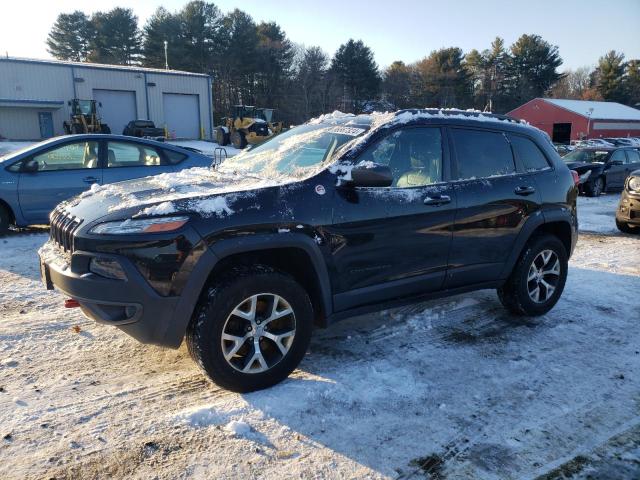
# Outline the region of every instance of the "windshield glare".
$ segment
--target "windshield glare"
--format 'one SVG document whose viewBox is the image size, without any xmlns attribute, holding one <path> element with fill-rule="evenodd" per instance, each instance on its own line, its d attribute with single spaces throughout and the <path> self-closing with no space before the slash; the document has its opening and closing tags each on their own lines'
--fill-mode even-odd
<svg viewBox="0 0 640 480">
<path fill-rule="evenodd" d="M 596 163 L 604 163 L 610 152 L 605 150 L 574 150 L 563 157 L 564 162 Z"/>
<path fill-rule="evenodd" d="M 322 167 L 333 155 L 343 145 L 364 133 L 366 129 L 352 127 L 321 124 L 309 124 L 294 128 L 277 136 L 262 144 L 228 159 L 219 167 L 220 171 L 231 173 L 236 172 L 269 179 L 282 179 L 287 178 L 302 179 L 310 176 L 320 171 Z"/>
</svg>

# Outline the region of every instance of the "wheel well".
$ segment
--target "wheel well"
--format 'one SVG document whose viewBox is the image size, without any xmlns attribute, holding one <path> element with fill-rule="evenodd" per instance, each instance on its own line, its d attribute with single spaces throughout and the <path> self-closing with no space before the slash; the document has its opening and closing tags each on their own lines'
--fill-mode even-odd
<svg viewBox="0 0 640 480">
<path fill-rule="evenodd" d="M 10 221 L 10 222 L 15 223 L 16 220 L 15 215 L 9 204 L 4 201 L 0 198 L 0 208 L 4 209 L 9 215 Z"/>
<path fill-rule="evenodd" d="M 286 247 L 243 252 L 225 257 L 218 262 L 210 273 L 204 289 L 227 271 L 234 267 L 241 266 L 264 265 L 269 266 L 276 270 L 287 273 L 293 277 L 309 294 L 315 314 L 315 323 L 319 326 L 324 326 L 324 321 L 327 313 L 324 307 L 319 279 L 310 257 L 303 249 L 292 247 Z"/>
<path fill-rule="evenodd" d="M 571 252 L 571 228 L 568 222 L 560 221 L 558 222 L 551 222 L 542 224 L 535 229 L 531 236 L 547 233 L 555 236 L 560 239 L 563 244 L 568 256 Z"/>
</svg>

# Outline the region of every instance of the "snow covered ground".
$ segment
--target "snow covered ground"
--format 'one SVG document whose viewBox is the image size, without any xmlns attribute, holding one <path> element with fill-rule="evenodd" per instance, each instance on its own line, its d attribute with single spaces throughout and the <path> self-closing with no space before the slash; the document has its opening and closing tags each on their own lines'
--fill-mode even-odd
<svg viewBox="0 0 640 480">
<path fill-rule="evenodd" d="M 502 309 L 493 291 L 482 291 L 350 319 L 315 333 L 309 354 L 289 380 L 268 390 L 245 395 L 230 393 L 208 383 L 189 358 L 185 346 L 176 351 L 141 345 L 116 329 L 95 324 L 75 310 L 63 309 L 63 295 L 41 288 L 35 250 L 47 239 L 45 230 L 0 237 L 0 478 L 403 478 L 463 478 L 486 479 L 525 478 L 640 478 L 640 299 L 640 236 L 621 235 L 614 227 L 615 194 L 594 199 L 579 198 L 580 226 L 597 233 L 581 233 L 562 300 L 549 314 L 537 319 L 513 318 Z"/>
</svg>

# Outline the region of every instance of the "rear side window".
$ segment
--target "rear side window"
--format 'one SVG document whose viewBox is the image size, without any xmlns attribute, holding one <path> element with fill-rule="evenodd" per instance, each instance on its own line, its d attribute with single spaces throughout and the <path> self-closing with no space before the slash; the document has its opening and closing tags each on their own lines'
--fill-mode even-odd
<svg viewBox="0 0 640 480">
<path fill-rule="evenodd" d="M 187 158 L 187 155 L 185 154 L 170 150 L 164 150 L 164 152 L 170 164 L 174 165 L 179 163 L 183 161 L 183 160 Z"/>
<path fill-rule="evenodd" d="M 521 161 L 524 167 L 525 171 L 529 172 L 533 171 L 542 170 L 549 167 L 549 165 L 544 155 L 533 141 L 524 137 L 513 135 L 510 138 L 516 157 Z"/>
<path fill-rule="evenodd" d="M 502 133 L 486 131 L 459 129 L 451 129 L 457 158 L 458 179 L 469 179 L 503 175 L 515 173 L 515 166 L 510 145 Z"/>
<path fill-rule="evenodd" d="M 640 153 L 636 150 L 627 150 L 626 153 L 627 153 L 628 161 L 629 164 L 640 163 Z"/>
</svg>

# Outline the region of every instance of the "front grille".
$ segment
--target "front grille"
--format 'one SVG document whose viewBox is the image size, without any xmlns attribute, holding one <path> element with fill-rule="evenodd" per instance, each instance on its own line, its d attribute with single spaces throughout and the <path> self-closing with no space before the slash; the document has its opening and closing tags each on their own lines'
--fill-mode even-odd
<svg viewBox="0 0 640 480">
<path fill-rule="evenodd" d="M 61 209 L 55 209 L 50 216 L 50 239 L 65 252 L 73 252 L 73 236 L 81 224 L 82 220 Z"/>
</svg>

